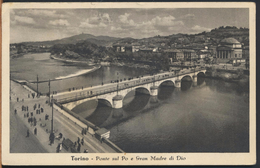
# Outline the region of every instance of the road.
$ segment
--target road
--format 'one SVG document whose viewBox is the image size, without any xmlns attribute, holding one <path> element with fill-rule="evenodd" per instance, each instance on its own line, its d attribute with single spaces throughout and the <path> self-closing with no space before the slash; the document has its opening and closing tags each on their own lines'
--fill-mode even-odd
<svg viewBox="0 0 260 168">
<path fill-rule="evenodd" d="M 33 98 L 27 95 L 32 93 L 19 84 L 11 81 L 11 106 L 10 110 L 11 114 L 11 128 L 10 132 L 11 140 L 10 147 L 11 151 L 16 153 L 20 152 L 29 153 L 35 152 L 38 153 L 42 153 L 47 152 L 54 153 L 56 152 L 56 148 L 61 141 L 55 139 L 54 144 L 49 145 L 49 138 L 51 127 L 51 117 L 52 109 L 46 102 L 48 99 L 48 97 Z M 56 137 L 61 132 L 65 138 L 69 138 L 72 142 L 76 142 L 79 136 L 81 140 L 84 136 L 84 144 L 79 151 L 82 153 L 84 149 L 88 149 L 89 153 L 114 153 L 115 151 L 106 144 L 101 142 L 94 137 L 89 133 L 83 136 L 81 135 L 82 127 L 76 124 L 72 121 L 66 116 L 59 112 L 58 110 L 54 109 L 54 132 Z M 29 116 L 32 112 L 37 121 L 36 127 L 28 122 L 28 118 L 26 117 L 27 111 L 22 111 L 22 106 L 28 107 Z M 33 107 L 36 103 L 37 107 L 36 110 L 40 106 L 44 111 L 37 115 Z M 27 128 L 30 132 L 30 136 L 26 138 Z M 33 135 L 35 127 L 37 130 L 37 135 Z M 49 119 L 45 121 L 45 115 L 49 115 Z M 59 152 L 68 152 L 64 148 Z M 20 99 L 17 103 L 17 96 Z M 16 109 L 17 110 L 17 114 L 13 111 Z"/>
</svg>

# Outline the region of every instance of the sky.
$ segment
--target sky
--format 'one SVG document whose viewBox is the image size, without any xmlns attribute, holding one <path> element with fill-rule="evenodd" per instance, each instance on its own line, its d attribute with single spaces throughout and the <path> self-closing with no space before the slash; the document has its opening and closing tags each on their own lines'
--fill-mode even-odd
<svg viewBox="0 0 260 168">
<path fill-rule="evenodd" d="M 220 27 L 221 26 L 232 26 L 249 28 L 249 8 L 172 8 L 158 9 L 154 8 L 150 9 L 141 8 L 135 9 L 12 9 L 10 12 L 10 42 L 14 43 L 30 41 L 42 41 L 59 39 L 83 33 L 90 34 L 97 36 L 102 35 L 116 37 L 124 37 L 141 38 L 150 37 L 158 35 L 163 36 L 180 33 L 194 34 Z"/>
</svg>

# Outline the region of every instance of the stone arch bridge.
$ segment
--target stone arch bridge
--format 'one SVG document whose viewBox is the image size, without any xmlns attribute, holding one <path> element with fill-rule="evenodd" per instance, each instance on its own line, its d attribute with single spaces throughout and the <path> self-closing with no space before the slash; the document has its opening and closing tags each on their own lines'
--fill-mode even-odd
<svg viewBox="0 0 260 168">
<path fill-rule="evenodd" d="M 62 93 L 57 95 L 53 95 L 54 99 L 65 107 L 71 110 L 77 106 L 87 101 L 92 100 L 104 100 L 108 102 L 112 107 L 117 109 L 123 107 L 123 100 L 126 95 L 131 91 L 136 90 L 137 92 L 148 93 L 152 96 L 157 96 L 158 92 L 158 88 L 161 84 L 169 83 L 167 82 L 173 83 L 174 87 L 181 88 L 181 82 L 183 78 L 188 76 L 193 82 L 197 83 L 197 77 L 199 73 L 205 74 L 206 70 L 207 69 L 201 68 L 181 70 L 178 74 L 173 72 L 167 72 L 161 73 L 151 76 L 146 76 L 125 81 L 117 83 L 111 83 L 97 86 L 89 88 L 82 90 L 66 93 Z"/>
</svg>

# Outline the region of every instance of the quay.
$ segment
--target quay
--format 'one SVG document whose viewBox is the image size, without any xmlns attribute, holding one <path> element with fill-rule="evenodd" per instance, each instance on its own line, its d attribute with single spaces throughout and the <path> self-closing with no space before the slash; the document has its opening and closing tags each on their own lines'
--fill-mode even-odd
<svg viewBox="0 0 260 168">
<path fill-rule="evenodd" d="M 36 92 L 24 85 L 19 84 L 18 81 L 11 81 L 10 105 L 11 121 L 11 132 L 11 152 L 26 152 L 31 153 L 38 148 L 42 148 L 41 152 L 46 152 L 53 153 L 57 152 L 57 149 L 60 144 L 63 146 L 59 152 L 64 153 L 72 152 L 83 153 L 87 149 L 89 153 L 109 153 L 124 152 L 109 140 L 107 131 L 100 135 L 98 135 L 100 129 L 105 130 L 92 125 L 91 127 L 85 123 L 82 122 L 62 109 L 60 109 L 57 105 L 53 104 L 53 109 L 48 102 L 49 98 L 45 96 L 35 97 L 31 96 Z M 70 142 L 75 143 L 80 139 L 80 149 L 78 152 L 70 146 L 69 150 L 64 142 L 69 140 Z M 53 130 L 55 137 L 54 142 L 51 144 L 49 139 L 51 131 L 52 121 L 52 113 L 53 115 Z M 62 139 L 58 139 L 57 136 L 62 132 Z M 36 122 L 29 122 L 29 119 L 34 119 Z M 87 128 L 89 128 L 85 133 L 81 132 Z M 96 128 L 95 130 L 91 129 L 92 127 Z M 36 109 L 33 108 L 36 104 Z M 31 146 L 29 147 L 23 147 L 25 146 Z M 19 128 L 23 127 L 22 130 Z"/>
</svg>

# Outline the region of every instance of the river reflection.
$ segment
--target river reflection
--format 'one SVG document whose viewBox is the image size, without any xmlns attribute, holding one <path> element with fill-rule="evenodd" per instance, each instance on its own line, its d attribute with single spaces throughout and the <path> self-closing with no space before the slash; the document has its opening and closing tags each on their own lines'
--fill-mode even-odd
<svg viewBox="0 0 260 168">
<path fill-rule="evenodd" d="M 123 117 L 119 118 L 111 125 L 107 124 L 103 126 L 111 130 L 111 140 L 126 152 L 215 152 L 248 152 L 249 148 L 249 106 L 248 97 L 243 94 L 238 94 L 234 92 L 237 88 L 235 83 L 220 82 L 216 80 L 210 79 L 198 78 L 197 86 L 193 86 L 191 81 L 183 84 L 181 89 L 165 86 L 161 87 L 158 96 L 157 103 L 153 104 L 150 99 L 144 109 L 139 111 L 132 116 L 122 110 Z M 221 90 L 221 87 L 227 87 L 228 92 Z"/>
</svg>

